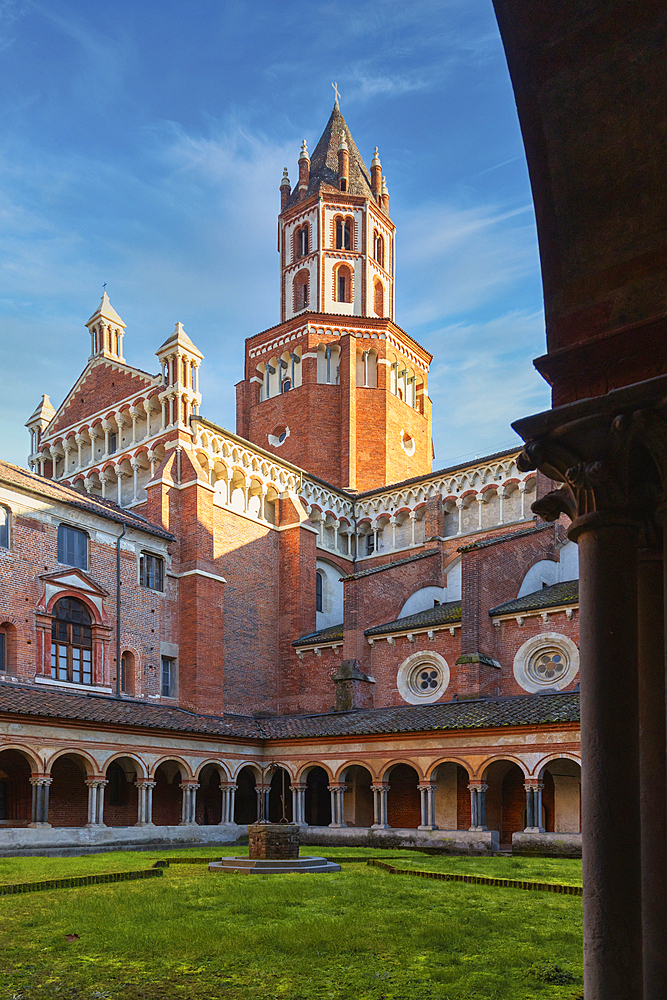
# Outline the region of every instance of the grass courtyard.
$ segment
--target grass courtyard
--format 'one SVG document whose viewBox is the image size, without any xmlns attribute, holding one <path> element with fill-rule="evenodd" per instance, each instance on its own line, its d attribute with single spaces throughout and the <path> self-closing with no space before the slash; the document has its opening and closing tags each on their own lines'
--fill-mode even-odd
<svg viewBox="0 0 667 1000">
<path fill-rule="evenodd" d="M 0 898 L 0 1000 L 98 1000 L 116 998 L 127 1000 L 329 1000 L 471 1000 L 548 1000 L 581 998 L 581 897 L 412 878 L 365 865 L 366 857 L 390 858 L 395 867 L 581 885 L 580 861 L 506 858 L 431 857 L 406 850 L 326 849 L 326 857 L 359 857 L 359 863 L 344 863 L 340 873 L 328 875 L 214 875 L 202 864 L 173 864 L 162 877 L 145 881 L 53 890 Z M 119 852 L 76 858 L 0 858 L 0 884 L 148 868 L 159 858 L 215 856 L 223 851 L 197 848 L 189 851 Z M 318 848 L 302 847 L 301 854 L 319 854 Z M 247 848 L 226 849 L 224 853 L 247 854 Z"/>
</svg>

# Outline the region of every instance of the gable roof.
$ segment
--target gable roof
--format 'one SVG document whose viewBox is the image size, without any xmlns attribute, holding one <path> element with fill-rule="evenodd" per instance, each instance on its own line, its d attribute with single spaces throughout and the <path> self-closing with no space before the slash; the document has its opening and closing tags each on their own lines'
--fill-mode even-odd
<svg viewBox="0 0 667 1000">
<path fill-rule="evenodd" d="M 489 615 L 517 614 L 523 611 L 539 610 L 569 605 L 578 604 L 579 598 L 579 580 L 571 580 L 546 587 L 527 595 L 515 599 L 497 606 L 489 611 Z"/>
<path fill-rule="evenodd" d="M 340 194 L 338 183 L 338 147 L 342 135 L 346 138 L 349 154 L 349 181 L 347 194 L 368 198 L 381 210 L 372 191 L 370 174 L 358 150 L 347 125 L 336 102 L 330 117 L 310 159 L 310 173 L 309 182 L 305 198 L 322 191 Z M 298 185 L 296 183 L 285 208 L 293 206 L 300 201 Z"/>
<path fill-rule="evenodd" d="M 112 410 L 122 400 L 149 389 L 158 384 L 158 377 L 114 360 L 98 356 L 89 363 L 55 413 L 44 434 L 43 440 L 48 440 L 55 434 L 97 413 L 105 406 Z"/>
<path fill-rule="evenodd" d="M 452 624 L 461 622 L 461 600 L 436 605 L 432 608 L 367 629 L 363 634 L 370 636 L 380 635 L 420 628 L 430 628 L 435 626 Z"/>
<path fill-rule="evenodd" d="M 153 535 L 172 541 L 174 536 L 159 526 L 152 524 L 135 512 L 119 507 L 112 501 L 86 494 L 82 494 L 73 488 L 47 478 L 37 475 L 5 461 L 0 460 L 0 483 L 13 487 L 101 516 L 117 523 L 122 523 Z"/>
<path fill-rule="evenodd" d="M 343 632 L 344 626 L 342 623 L 330 627 L 305 635 L 291 643 L 295 647 L 306 646 L 315 646 L 336 641 L 343 642 Z"/>
</svg>

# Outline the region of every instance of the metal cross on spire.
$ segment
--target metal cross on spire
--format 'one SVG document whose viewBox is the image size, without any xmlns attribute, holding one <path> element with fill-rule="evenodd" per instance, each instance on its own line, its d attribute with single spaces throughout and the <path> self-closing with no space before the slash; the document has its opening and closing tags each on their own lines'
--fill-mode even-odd
<svg viewBox="0 0 667 1000">
<path fill-rule="evenodd" d="M 337 85 L 337 82 L 331 84 L 335 92 L 335 101 L 336 105 L 338 105 L 340 96 Z"/>
</svg>

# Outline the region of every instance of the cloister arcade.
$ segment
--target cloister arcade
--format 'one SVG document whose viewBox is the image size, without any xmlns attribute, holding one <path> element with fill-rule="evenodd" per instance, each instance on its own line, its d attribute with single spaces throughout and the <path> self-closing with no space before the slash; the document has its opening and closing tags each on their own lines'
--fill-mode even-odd
<svg viewBox="0 0 667 1000">
<path fill-rule="evenodd" d="M 261 813 L 273 823 L 285 819 L 305 826 L 338 828 L 420 830 L 498 830 L 501 847 L 511 845 L 513 832 L 580 833 L 580 763 L 573 755 L 555 755 L 531 767 L 526 760 L 505 756 L 493 757 L 475 768 L 464 758 L 435 761 L 426 768 L 407 758 L 388 762 L 378 771 L 368 762 L 353 760 L 333 770 L 326 762 L 265 765 L 263 773 L 257 763 L 234 763 L 209 759 L 192 768 L 183 758 L 168 756 L 149 765 L 133 754 L 117 754 L 101 763 L 82 750 L 62 750 L 44 765 L 36 752 L 21 746 L 0 749 L 0 828 L 48 825 L 56 827 L 109 827 L 237 824 L 241 826 L 257 821 Z"/>
</svg>

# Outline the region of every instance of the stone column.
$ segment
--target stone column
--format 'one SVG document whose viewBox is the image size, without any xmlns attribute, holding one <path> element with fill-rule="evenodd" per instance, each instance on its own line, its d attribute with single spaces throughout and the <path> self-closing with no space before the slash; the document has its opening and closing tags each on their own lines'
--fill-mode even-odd
<svg viewBox="0 0 667 1000">
<path fill-rule="evenodd" d="M 120 465 L 114 465 L 114 471 L 117 477 L 117 503 L 119 507 L 122 506 L 121 500 L 122 498 L 122 485 L 123 471 Z"/>
<path fill-rule="evenodd" d="M 44 826 L 50 826 L 48 819 L 49 790 L 52 780 L 51 775 L 31 775 L 30 779 L 30 783 L 32 787 L 32 806 L 30 827 Z"/>
<path fill-rule="evenodd" d="M 139 459 L 133 456 L 130 460 L 130 464 L 133 471 L 133 501 L 135 501 L 139 498 L 137 496 L 138 480 L 138 472 L 141 468 L 141 463 Z"/>
<path fill-rule="evenodd" d="M 455 502 L 458 513 L 458 528 L 457 533 L 458 535 L 462 534 L 463 528 L 462 521 L 464 504 L 464 500 L 461 498 L 457 498 Z"/>
<path fill-rule="evenodd" d="M 374 797 L 374 821 L 371 829 L 389 829 L 389 825 L 387 819 L 387 797 L 389 786 L 385 784 L 371 786 Z"/>
<path fill-rule="evenodd" d="M 182 792 L 182 799 L 181 820 L 179 825 L 191 825 L 196 824 L 195 816 L 196 802 L 196 791 L 201 786 L 195 781 L 183 781 L 180 785 Z"/>
<path fill-rule="evenodd" d="M 487 830 L 486 822 L 485 801 L 485 795 L 488 785 L 482 781 L 470 781 L 468 786 L 471 798 L 471 823 L 470 830 L 479 832 Z"/>
<path fill-rule="evenodd" d="M 667 838 L 665 694 L 665 636 L 663 551 L 656 549 L 639 551 L 638 594 L 639 723 L 641 736 L 639 761 L 640 775 L 642 917 L 644 1000 L 656 1000 L 667 997 L 667 950 L 665 946 L 665 929 L 667 925 Z M 667 536 L 663 525 L 665 555 L 667 559 Z"/>
<path fill-rule="evenodd" d="M 421 823 L 418 829 L 423 830 L 437 830 L 438 828 L 435 822 L 435 794 L 436 786 L 430 783 L 426 783 L 418 785 L 421 798 Z"/>
<path fill-rule="evenodd" d="M 92 778 L 86 780 L 85 784 L 88 788 L 88 817 L 86 826 L 90 827 L 95 826 L 104 826 L 103 817 L 104 789 L 108 783 L 106 779 Z"/>
<path fill-rule="evenodd" d="M 524 832 L 535 833 L 541 833 L 545 831 L 542 825 L 542 798 L 543 782 L 530 779 L 525 782 L 524 787 L 526 794 L 526 824 Z"/>
<path fill-rule="evenodd" d="M 156 782 L 141 780 L 134 783 L 138 790 L 138 817 L 136 825 L 141 826 L 153 825 L 152 818 L 152 793 Z"/>
<path fill-rule="evenodd" d="M 337 783 L 328 785 L 331 796 L 331 806 L 332 820 L 329 826 L 333 828 L 341 828 L 347 826 L 344 816 L 344 793 L 346 789 L 346 785 L 342 783 Z"/>
<path fill-rule="evenodd" d="M 569 536 L 579 544 L 580 600 L 582 795 L 582 828 L 584 899 L 584 980 L 586 996 L 596 1000 L 638 1000 L 642 997 L 640 826 L 638 725 L 637 626 L 637 524 L 592 513 L 576 519 Z"/>
<path fill-rule="evenodd" d="M 292 796 L 293 822 L 298 825 L 303 826 L 307 825 L 305 819 L 305 802 L 306 782 L 292 782 L 291 786 Z"/>
</svg>

